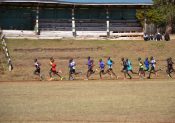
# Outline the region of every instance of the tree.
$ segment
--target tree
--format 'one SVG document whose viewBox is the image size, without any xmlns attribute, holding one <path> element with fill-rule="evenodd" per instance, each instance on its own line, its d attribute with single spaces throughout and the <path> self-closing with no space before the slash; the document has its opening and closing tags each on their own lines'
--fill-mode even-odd
<svg viewBox="0 0 175 123">
<path fill-rule="evenodd" d="M 154 0 L 154 4 L 150 9 L 144 10 L 137 10 L 137 14 L 136 15 L 139 20 L 143 23 L 144 21 L 144 17 L 148 18 L 147 19 L 147 20 L 148 25 L 149 23 L 153 23 L 158 27 L 166 27 L 166 28 L 165 32 L 167 32 L 171 33 L 172 29 L 174 32 L 175 30 L 173 30 L 173 28 L 175 24 L 175 0 Z M 147 12 L 144 12 L 145 11 Z"/>
</svg>

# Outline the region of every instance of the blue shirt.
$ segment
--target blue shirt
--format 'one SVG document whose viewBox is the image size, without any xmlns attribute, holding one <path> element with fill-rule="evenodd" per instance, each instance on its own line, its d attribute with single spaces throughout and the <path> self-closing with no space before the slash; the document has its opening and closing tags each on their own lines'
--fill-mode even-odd
<svg viewBox="0 0 175 123">
<path fill-rule="evenodd" d="M 98 64 L 100 65 L 100 69 L 103 70 L 104 70 L 105 65 L 103 61 L 102 61 Z"/>
<path fill-rule="evenodd" d="M 132 70 L 132 66 L 130 61 L 128 59 L 127 64 L 127 70 Z"/>
<path fill-rule="evenodd" d="M 147 70 L 148 68 L 149 70 L 149 62 L 150 61 L 146 60 L 145 59 L 144 64 Z"/>
<path fill-rule="evenodd" d="M 109 59 L 107 62 L 108 67 L 111 68 L 112 68 L 113 63 L 112 60 Z"/>
<path fill-rule="evenodd" d="M 88 65 L 88 69 L 90 69 L 92 66 L 91 60 L 89 58 L 87 65 Z"/>
</svg>

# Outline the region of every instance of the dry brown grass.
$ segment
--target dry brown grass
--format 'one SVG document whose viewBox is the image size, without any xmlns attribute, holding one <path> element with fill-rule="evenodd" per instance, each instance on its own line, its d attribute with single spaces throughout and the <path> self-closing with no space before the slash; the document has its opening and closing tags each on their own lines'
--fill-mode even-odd
<svg viewBox="0 0 175 123">
<path fill-rule="evenodd" d="M 75 81 L 53 82 L 8 82 L 0 83 L 0 123 L 174 123 L 175 121 L 175 80 L 143 81 L 105 81 Z"/>
<path fill-rule="evenodd" d="M 3 54 L 1 42 L 0 45 L 0 79 L 1 77 L 4 73 L 5 69 L 5 62 L 6 58 L 5 60 L 5 55 Z"/>
<path fill-rule="evenodd" d="M 155 42 L 133 41 L 121 41 L 99 40 L 90 40 L 92 41 L 84 40 L 80 40 L 82 41 L 76 40 L 8 40 L 7 42 L 12 58 L 14 66 L 14 70 L 10 73 L 6 72 L 6 73 L 1 80 L 33 80 L 36 78 L 33 74 L 34 67 L 33 66 L 33 59 L 38 58 L 42 65 L 42 73 L 48 78 L 48 72 L 50 68 L 49 64 L 49 59 L 52 55 L 56 60 L 57 64 L 57 68 L 62 70 L 65 77 L 69 76 L 68 75 L 68 58 L 74 57 L 77 64 L 77 69 L 82 70 L 84 74 L 83 77 L 79 76 L 78 78 L 80 79 L 84 78 L 87 68 L 86 64 L 87 60 L 86 57 L 90 56 L 95 59 L 96 68 L 98 68 L 98 59 L 103 58 L 105 62 L 108 56 L 109 56 L 115 61 L 114 70 L 121 78 L 124 75 L 120 71 L 122 68 L 120 62 L 121 57 L 126 57 L 132 60 L 133 67 L 136 72 L 138 69 L 138 65 L 137 58 L 140 57 L 144 59 L 146 57 L 154 56 L 157 61 L 157 68 L 161 68 L 164 70 L 160 72 L 158 78 L 167 78 L 165 71 L 165 66 L 166 64 L 165 59 L 170 56 L 174 58 L 175 50 L 174 45 L 175 47 L 175 40 L 168 42 L 163 41 L 159 42 Z M 55 49 L 53 48 L 65 49 L 64 52 L 57 50 L 51 51 L 53 50 L 43 50 L 27 51 L 27 49 L 35 49 L 38 48 L 46 48 Z M 80 51 L 76 50 L 67 50 L 72 48 L 74 49 L 79 48 L 84 49 Z M 97 72 L 92 78 L 98 79 L 99 77 Z M 84 50 L 88 48 L 94 48 L 99 50 Z M 16 50 L 17 49 L 25 49 L 21 52 Z M 138 78 L 138 76 L 134 74 L 134 78 Z M 109 79 L 109 76 L 106 76 L 106 79 Z"/>
</svg>

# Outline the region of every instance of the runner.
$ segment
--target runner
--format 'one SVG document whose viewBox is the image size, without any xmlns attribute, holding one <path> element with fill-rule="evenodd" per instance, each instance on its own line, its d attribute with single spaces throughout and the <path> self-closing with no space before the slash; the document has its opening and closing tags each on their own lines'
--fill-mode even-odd
<svg viewBox="0 0 175 123">
<path fill-rule="evenodd" d="M 111 60 L 110 56 L 107 61 L 108 69 L 106 72 L 107 73 L 112 77 L 113 74 L 116 78 L 117 80 L 118 78 L 118 76 L 113 72 L 112 65 L 115 63 Z"/>
<path fill-rule="evenodd" d="M 133 72 L 132 68 L 133 70 L 132 65 L 132 64 L 130 60 L 128 59 L 126 59 L 127 69 L 128 73 L 131 72 L 133 74 L 139 74 L 135 72 Z"/>
<path fill-rule="evenodd" d="M 43 80 L 43 77 L 40 72 L 41 68 L 40 69 L 41 64 L 39 63 L 37 59 L 34 59 L 34 63 L 35 69 L 34 74 L 40 77 L 40 80 Z"/>
<path fill-rule="evenodd" d="M 172 78 L 171 73 L 175 73 L 175 69 L 173 68 L 173 64 L 174 64 L 171 57 L 167 59 L 167 68 L 166 73 L 167 71 L 168 76 Z"/>
<path fill-rule="evenodd" d="M 88 80 L 91 75 L 95 73 L 95 71 L 93 69 L 94 65 L 94 61 L 90 59 L 92 58 L 88 57 L 88 61 L 87 66 L 88 64 L 87 76 L 86 74 L 87 79 L 84 80 Z"/>
<path fill-rule="evenodd" d="M 100 75 L 100 79 L 102 79 L 102 73 L 103 75 L 107 73 L 104 71 L 105 67 L 105 64 L 101 58 L 99 61 L 99 66 L 100 70 L 99 75 Z"/>
<path fill-rule="evenodd" d="M 62 81 L 63 79 L 63 78 L 56 70 L 56 65 L 55 61 L 53 57 L 51 57 L 50 60 L 50 64 L 51 68 L 49 73 L 50 79 L 51 80 L 53 80 L 54 79 L 52 74 L 59 76 Z"/>
<path fill-rule="evenodd" d="M 73 73 L 74 75 L 81 74 L 83 73 L 81 72 L 76 72 L 75 68 L 76 64 L 74 60 L 73 59 L 72 57 L 69 61 L 69 80 L 74 80 L 76 78 L 73 77 Z"/>
<path fill-rule="evenodd" d="M 139 73 L 139 78 L 144 78 L 145 76 L 144 64 L 143 63 L 141 59 L 142 58 L 138 58 L 139 64 L 139 70 L 138 75 Z"/>
<path fill-rule="evenodd" d="M 130 79 L 132 79 L 131 75 L 128 73 L 127 66 L 126 62 L 124 58 L 121 59 L 123 68 L 121 72 L 125 73 L 124 74 L 124 79 L 126 79 L 126 73 L 128 75 Z"/>
<path fill-rule="evenodd" d="M 147 57 L 144 62 L 145 71 L 149 71 L 149 66 L 150 68 L 149 64 L 150 66 L 149 59 Z"/>
<path fill-rule="evenodd" d="M 162 69 L 156 70 L 155 67 L 156 67 L 156 63 L 155 59 L 151 56 L 150 61 L 151 68 L 149 72 L 149 76 L 146 78 L 150 79 L 151 77 L 152 72 L 153 73 L 157 76 L 157 72 Z"/>
</svg>

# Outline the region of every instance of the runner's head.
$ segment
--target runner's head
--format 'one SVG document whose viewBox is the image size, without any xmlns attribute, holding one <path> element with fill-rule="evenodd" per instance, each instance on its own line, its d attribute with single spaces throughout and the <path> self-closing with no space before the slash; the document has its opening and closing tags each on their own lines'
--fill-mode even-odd
<svg viewBox="0 0 175 123">
<path fill-rule="evenodd" d="M 102 62 L 102 59 L 100 59 L 99 62 Z"/>
<path fill-rule="evenodd" d="M 121 61 L 124 61 L 124 58 L 122 56 Z"/>
<path fill-rule="evenodd" d="M 139 56 L 138 61 L 141 61 L 141 58 Z"/>
<path fill-rule="evenodd" d="M 70 64 L 73 60 L 73 58 L 70 58 L 69 61 Z"/>
<path fill-rule="evenodd" d="M 150 58 L 152 61 L 154 59 L 152 55 Z"/>
<path fill-rule="evenodd" d="M 90 60 L 90 56 L 88 56 L 88 60 Z"/>
<path fill-rule="evenodd" d="M 37 59 L 34 59 L 34 62 L 37 62 Z"/>
</svg>

